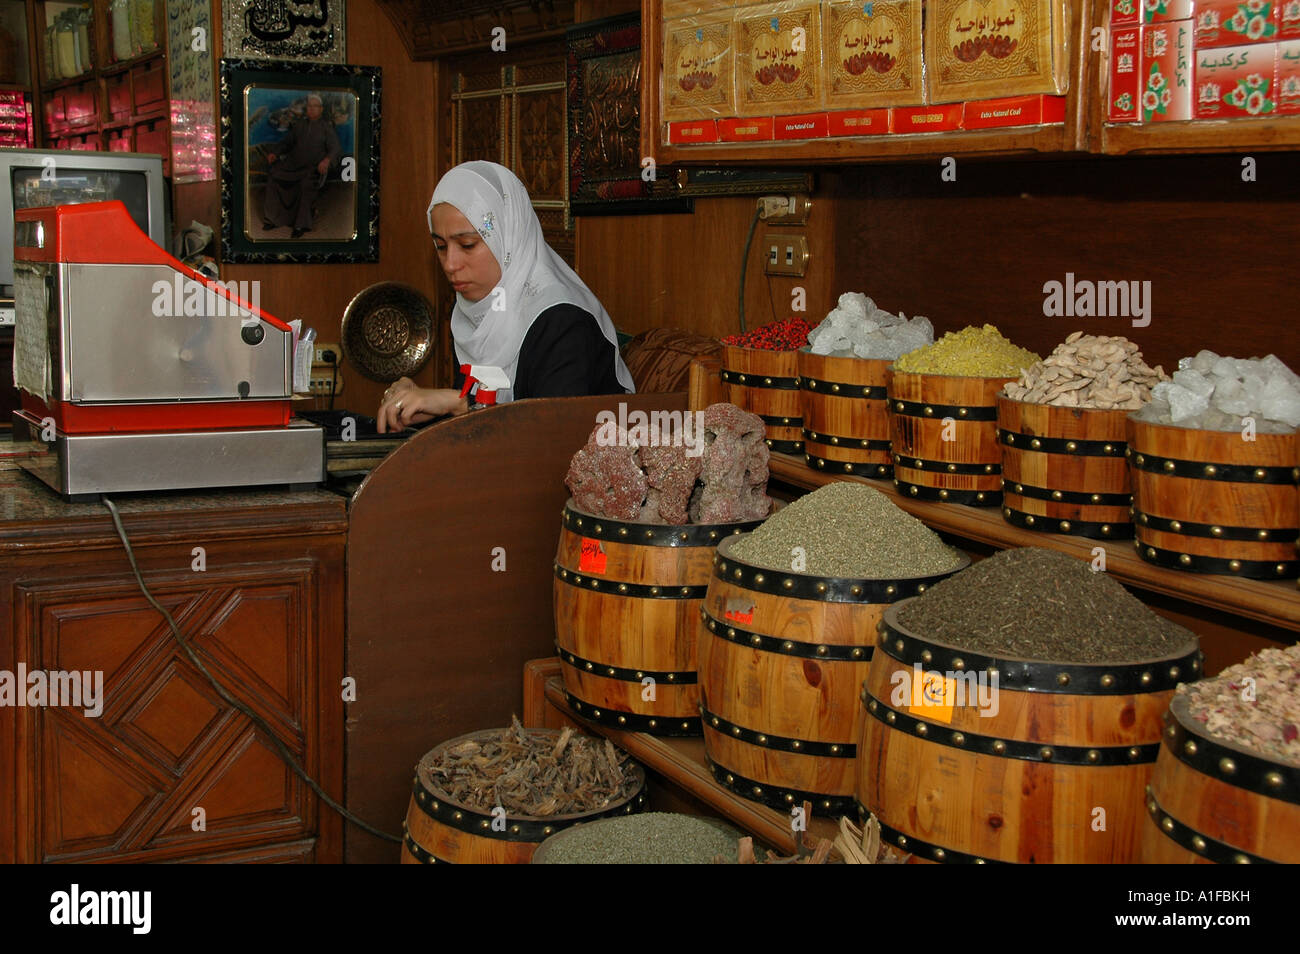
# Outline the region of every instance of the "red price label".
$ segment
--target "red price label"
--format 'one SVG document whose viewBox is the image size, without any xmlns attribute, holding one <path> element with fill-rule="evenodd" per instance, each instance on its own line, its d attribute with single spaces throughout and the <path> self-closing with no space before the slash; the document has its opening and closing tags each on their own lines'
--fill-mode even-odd
<svg viewBox="0 0 1300 954">
<path fill-rule="evenodd" d="M 587 573 L 593 573 L 603 575 L 606 571 L 606 564 L 607 558 L 600 541 L 584 537 L 581 542 L 579 564 L 579 571 Z"/>
<path fill-rule="evenodd" d="M 753 624 L 755 604 L 749 601 L 733 599 L 728 599 L 724 611 L 724 616 L 726 620 L 748 624 Z"/>
</svg>

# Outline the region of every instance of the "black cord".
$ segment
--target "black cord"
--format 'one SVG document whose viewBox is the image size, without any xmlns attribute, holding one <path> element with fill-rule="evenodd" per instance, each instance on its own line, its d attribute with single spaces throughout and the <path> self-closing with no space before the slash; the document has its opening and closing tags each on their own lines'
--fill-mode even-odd
<svg viewBox="0 0 1300 954">
<path fill-rule="evenodd" d="M 329 398 L 329 405 L 328 410 L 333 411 L 335 398 L 338 374 L 338 362 L 336 357 L 332 351 L 328 351 L 325 356 L 327 361 L 331 364 L 332 368 L 331 388 Z"/>
<path fill-rule="evenodd" d="M 751 221 L 742 259 L 738 297 L 738 307 L 740 330 L 742 334 L 746 332 L 745 313 L 745 291 L 748 260 L 752 246 L 752 242 L 760 216 L 761 204 L 761 199 L 756 206 Z"/>
<path fill-rule="evenodd" d="M 378 829 L 357 817 L 332 799 L 302 767 L 272 729 L 257 713 L 229 693 L 200 660 L 166 608 L 157 601 L 148 588 L 138 567 L 132 547 L 123 527 L 117 507 L 107 495 L 102 495 L 101 500 L 109 511 L 138 585 L 149 604 L 161 614 L 190 661 L 211 684 L 223 701 L 247 717 L 269 738 L 281 760 L 327 805 L 353 824 L 370 834 L 390 842 L 401 843 L 401 838 Z"/>
</svg>

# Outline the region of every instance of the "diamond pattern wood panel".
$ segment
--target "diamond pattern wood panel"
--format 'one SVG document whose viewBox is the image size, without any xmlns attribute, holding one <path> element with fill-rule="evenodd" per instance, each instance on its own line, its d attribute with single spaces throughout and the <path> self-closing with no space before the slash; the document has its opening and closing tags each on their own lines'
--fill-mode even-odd
<svg viewBox="0 0 1300 954">
<path fill-rule="evenodd" d="M 29 658 L 48 670 L 101 667 L 105 672 L 103 711 L 97 719 L 68 708 L 27 709 L 23 716 L 33 736 L 42 740 L 34 762 L 42 796 L 30 809 L 41 814 L 39 860 L 88 860 L 105 853 L 133 855 L 188 842 L 208 848 L 235 847 L 269 831 L 290 838 L 310 833 L 315 814 L 304 787 L 280 760 L 246 715 L 220 698 L 130 582 L 111 585 L 89 582 L 80 600 L 77 585 L 22 585 L 16 588 L 21 627 L 17 635 Z M 153 582 L 152 586 L 174 613 L 202 662 L 236 699 L 266 719 L 300 759 L 307 750 L 303 721 L 316 688 L 305 664 L 315 575 L 311 566 L 290 566 L 259 573 L 256 583 L 210 573 L 198 584 L 193 573 Z M 195 809 L 203 809 L 204 829 L 195 832 Z"/>
</svg>

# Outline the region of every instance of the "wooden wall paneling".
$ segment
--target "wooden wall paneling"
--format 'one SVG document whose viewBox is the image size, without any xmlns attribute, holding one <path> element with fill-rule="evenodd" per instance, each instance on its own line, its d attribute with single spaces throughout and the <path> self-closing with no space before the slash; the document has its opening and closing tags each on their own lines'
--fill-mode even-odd
<svg viewBox="0 0 1300 954">
<path fill-rule="evenodd" d="M 677 327 L 719 337 L 739 331 L 737 299 L 743 246 L 757 201 L 754 197 L 697 198 L 693 215 L 580 216 L 577 220 L 578 272 L 604 305 L 619 329 L 632 335 L 656 327 Z M 837 259 L 835 249 L 836 213 L 818 189 L 806 227 L 758 225 L 748 260 L 745 295 L 746 324 L 750 330 L 774 319 L 790 317 L 793 289 L 805 289 L 807 318 L 816 325 L 834 305 L 840 290 L 833 280 Z M 768 277 L 764 272 L 764 237 L 770 232 L 796 233 L 806 232 L 811 250 L 809 270 L 803 278 Z"/>
<path fill-rule="evenodd" d="M 630 409 L 684 409 L 685 394 L 542 399 L 509 404 L 434 424 L 404 444 L 373 471 L 352 499 L 348 545 L 348 673 L 357 680 L 357 699 L 347 707 L 347 807 L 373 825 L 397 833 L 409 800 L 413 766 L 423 754 L 444 740 L 473 731 L 508 725 L 511 715 L 522 712 L 521 676 L 525 661 L 554 654 L 553 565 L 566 489 L 563 480 L 573 454 L 587 441 L 600 409 L 616 409 L 622 399 Z M 349 862 L 397 862 L 398 847 L 349 826 L 344 851 Z M 505 572 L 492 571 L 496 547 L 504 548 Z"/>
<path fill-rule="evenodd" d="M 866 291 L 883 308 L 931 317 L 937 334 L 991 321 L 1017 343 L 1045 356 L 1072 331 L 1127 336 L 1141 345 L 1147 361 L 1172 371 L 1178 358 L 1204 349 L 1241 357 L 1272 353 L 1300 368 L 1300 339 L 1288 290 L 1295 275 L 1289 256 L 1300 206 L 1300 156 L 1293 154 L 1259 154 L 1257 182 L 1243 182 L 1241 158 L 1234 156 L 1089 159 L 1053 162 L 957 162 L 957 182 L 942 182 L 937 164 L 872 166 L 825 176 L 832 198 L 835 245 L 834 289 Z M 1151 324 L 1136 328 L 1129 317 L 1046 317 L 1044 283 L 1066 281 L 1069 272 L 1076 280 L 1150 282 Z"/>
</svg>

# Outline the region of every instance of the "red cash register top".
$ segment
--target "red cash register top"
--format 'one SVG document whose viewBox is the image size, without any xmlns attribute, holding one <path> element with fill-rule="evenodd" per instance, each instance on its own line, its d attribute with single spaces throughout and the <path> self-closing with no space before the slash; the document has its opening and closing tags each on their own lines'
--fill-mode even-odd
<svg viewBox="0 0 1300 954">
<path fill-rule="evenodd" d="M 261 309 L 256 309 L 222 284 L 212 280 L 185 265 L 151 240 L 136 224 L 120 200 L 15 210 L 15 222 L 41 222 L 45 237 L 42 248 L 23 243 L 20 230 L 16 229 L 14 255 L 17 260 L 62 263 L 164 265 L 205 286 L 281 331 L 291 331 L 288 325 Z"/>
</svg>

